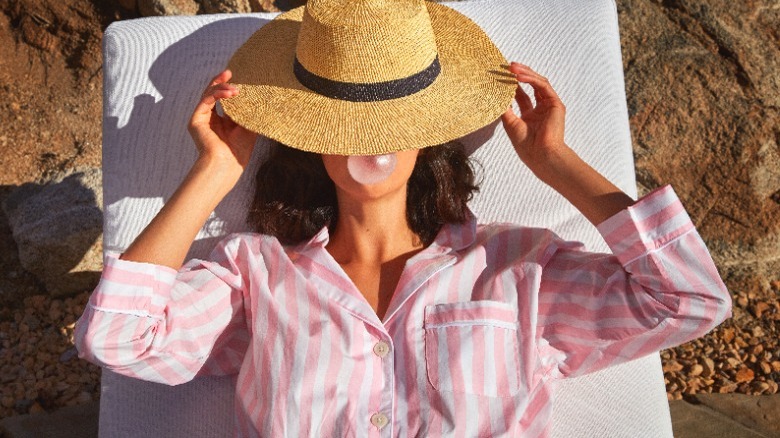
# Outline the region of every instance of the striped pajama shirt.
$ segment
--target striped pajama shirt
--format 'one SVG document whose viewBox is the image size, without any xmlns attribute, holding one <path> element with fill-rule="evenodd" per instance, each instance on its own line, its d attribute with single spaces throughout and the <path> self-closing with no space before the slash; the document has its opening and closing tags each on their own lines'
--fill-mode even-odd
<svg viewBox="0 0 780 438">
<path fill-rule="evenodd" d="M 251 233 L 233 234 L 222 241 L 207 260 L 192 260 L 179 270 L 107 256 L 102 278 L 76 326 L 76 340 L 80 357 L 124 375 L 175 386 L 197 376 L 236 374 L 235 436 L 277 437 L 505 436 L 548 437 L 555 382 L 634 359 L 701 336 L 730 316 L 731 301 L 706 248 L 670 186 L 656 190 L 597 227 L 615 255 L 587 253 L 579 243 L 564 241 L 548 230 L 504 224 L 478 225 L 473 215 L 467 224 L 445 224 L 433 243 L 408 261 L 382 321 L 325 248 L 328 238 L 327 227 L 305 243 L 285 247 L 272 237 Z"/>
</svg>

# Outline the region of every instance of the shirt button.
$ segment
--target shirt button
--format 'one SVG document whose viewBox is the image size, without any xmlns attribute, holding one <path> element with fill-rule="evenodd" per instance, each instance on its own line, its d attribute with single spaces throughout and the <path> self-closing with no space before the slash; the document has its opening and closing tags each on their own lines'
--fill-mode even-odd
<svg viewBox="0 0 780 438">
<path fill-rule="evenodd" d="M 375 345 L 373 349 L 374 353 L 378 356 L 383 358 L 387 355 L 390 350 L 389 346 L 386 342 L 382 341 L 378 341 Z"/>
<path fill-rule="evenodd" d="M 381 413 L 377 413 L 371 416 L 371 423 L 375 426 L 380 429 L 386 425 L 387 425 L 389 420 L 387 416 Z"/>
</svg>

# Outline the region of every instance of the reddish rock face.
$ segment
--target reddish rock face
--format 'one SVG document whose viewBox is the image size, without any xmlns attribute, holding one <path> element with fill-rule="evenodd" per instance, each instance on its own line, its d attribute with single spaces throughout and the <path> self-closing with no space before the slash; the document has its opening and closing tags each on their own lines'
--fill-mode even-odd
<svg viewBox="0 0 780 438">
<path fill-rule="evenodd" d="M 757 282 L 768 292 L 770 281 L 777 278 L 780 266 L 780 91 L 780 13 L 773 0 L 761 0 L 735 3 L 722 0 L 674 0 L 670 1 L 618 0 L 627 93 L 640 191 L 644 192 L 663 184 L 672 183 L 680 195 L 732 288 L 747 286 L 744 281 Z"/>
</svg>

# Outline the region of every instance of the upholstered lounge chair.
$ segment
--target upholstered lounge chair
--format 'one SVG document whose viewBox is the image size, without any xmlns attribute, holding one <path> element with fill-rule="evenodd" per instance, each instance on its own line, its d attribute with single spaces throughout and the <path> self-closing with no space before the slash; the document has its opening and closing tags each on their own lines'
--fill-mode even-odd
<svg viewBox="0 0 780 438">
<path fill-rule="evenodd" d="M 120 251 L 127 247 L 175 190 L 195 158 L 195 150 L 186 129 L 187 120 L 206 82 L 225 66 L 232 52 L 275 14 L 248 14 L 136 19 L 114 23 L 105 31 L 103 150 L 105 221 L 105 250 Z M 636 191 L 631 142 L 625 96 L 616 8 L 614 0 L 480 0 L 448 3 L 484 27 L 508 59 L 524 62 L 548 77 L 568 107 L 566 140 L 582 157 L 631 195 Z M 672 432 L 659 355 L 655 354 L 636 361 L 560 384 L 554 410 L 554 437 L 670 437 Z M 200 378 L 183 385 L 172 387 L 130 379 L 105 370 L 102 377 L 100 429 L 101 437 L 223 437 L 232 435 L 232 378 Z M 591 250 L 608 251 L 597 231 L 562 198 L 535 179 L 517 158 L 501 127 L 495 124 L 464 139 L 484 168 L 484 183 L 471 207 L 482 221 L 507 221 L 552 228 L 565 238 L 583 241 Z M 246 229 L 243 216 L 253 172 L 251 168 L 231 195 L 220 204 L 194 244 L 189 257 L 205 257 L 221 235 Z M 261 160 L 266 145 L 261 138 L 252 166 Z"/>
</svg>

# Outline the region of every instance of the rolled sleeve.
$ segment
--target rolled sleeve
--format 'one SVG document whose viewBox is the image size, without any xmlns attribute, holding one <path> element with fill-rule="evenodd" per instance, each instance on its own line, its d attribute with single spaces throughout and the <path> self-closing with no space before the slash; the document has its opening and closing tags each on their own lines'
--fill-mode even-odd
<svg viewBox="0 0 780 438">
<path fill-rule="evenodd" d="M 221 375 L 237 373 L 249 341 L 244 304 L 248 281 L 246 262 L 251 252 L 243 238 L 231 236 L 218 244 L 207 260 L 192 259 L 178 271 L 159 265 L 122 260 L 114 253 L 107 254 L 101 279 L 76 325 L 74 335 L 79 357 L 127 376 L 172 385 L 186 382 L 199 375 Z"/>
<path fill-rule="evenodd" d="M 104 258 L 104 269 L 99 283 L 89 300 L 89 305 L 99 310 L 143 316 L 162 318 L 166 305 L 170 299 L 171 291 L 176 281 L 177 271 L 168 267 L 146 263 L 122 260 L 119 253 L 107 253 Z"/>
<path fill-rule="evenodd" d="M 580 375 L 646 355 L 659 350 L 683 343 L 705 334 L 731 315 L 731 297 L 721 279 L 705 245 L 672 188 L 665 186 L 652 192 L 627 209 L 618 213 L 597 226 L 614 255 L 587 253 L 579 246 L 560 241 L 545 267 L 540 288 L 540 344 L 548 357 L 557 358 L 551 369 L 554 375 L 567 377 Z"/>
<path fill-rule="evenodd" d="M 624 266 L 651 251 L 655 251 L 679 237 L 694 230 L 694 226 L 680 201 L 671 186 L 666 185 L 653 191 L 639 200 L 636 204 L 621 211 L 597 226 L 597 228 L 613 252 Z"/>
</svg>

